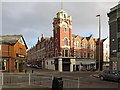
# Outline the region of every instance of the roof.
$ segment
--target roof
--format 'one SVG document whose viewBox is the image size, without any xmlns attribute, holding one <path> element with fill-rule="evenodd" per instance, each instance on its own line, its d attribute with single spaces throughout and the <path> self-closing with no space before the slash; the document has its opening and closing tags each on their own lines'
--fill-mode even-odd
<svg viewBox="0 0 120 90">
<path fill-rule="evenodd" d="M 105 37 L 107 38 L 101 39 L 101 42 L 103 42 L 109 37 Z M 96 41 L 99 42 L 100 38 L 97 38 Z"/>
<path fill-rule="evenodd" d="M 83 37 L 75 34 L 72 34 L 72 37 L 75 38 L 78 36 L 81 40 Z"/>
<path fill-rule="evenodd" d="M 27 50 L 28 48 L 22 35 L 2 35 L 4 36 L 0 36 L 0 43 L 5 44 L 13 45 L 16 44 L 17 41 L 22 37 L 23 40 L 25 44 Z"/>
<path fill-rule="evenodd" d="M 102 39 L 101 41 L 103 42 L 109 37 Z"/>
<path fill-rule="evenodd" d="M 92 33 L 89 37 L 86 37 L 87 41 L 88 40 L 92 37 Z"/>
</svg>

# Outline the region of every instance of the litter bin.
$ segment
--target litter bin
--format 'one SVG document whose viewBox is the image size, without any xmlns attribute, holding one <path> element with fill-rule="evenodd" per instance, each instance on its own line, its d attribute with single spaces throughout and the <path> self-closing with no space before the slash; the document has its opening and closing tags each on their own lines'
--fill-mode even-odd
<svg viewBox="0 0 120 90">
<path fill-rule="evenodd" d="M 56 78 L 58 77 L 54 77 L 52 84 L 52 90 L 63 90 L 63 82 L 62 77 Z"/>
<path fill-rule="evenodd" d="M 32 74 L 34 72 L 32 69 Z"/>
</svg>

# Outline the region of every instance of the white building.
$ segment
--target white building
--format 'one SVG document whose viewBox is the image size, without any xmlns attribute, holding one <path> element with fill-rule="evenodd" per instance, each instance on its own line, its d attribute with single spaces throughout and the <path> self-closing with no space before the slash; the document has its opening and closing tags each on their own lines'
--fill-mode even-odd
<svg viewBox="0 0 120 90">
<path fill-rule="evenodd" d="M 104 42 L 103 43 L 103 69 L 109 69 L 109 60 L 110 62 L 109 55 L 109 38 L 106 38 Z"/>
</svg>

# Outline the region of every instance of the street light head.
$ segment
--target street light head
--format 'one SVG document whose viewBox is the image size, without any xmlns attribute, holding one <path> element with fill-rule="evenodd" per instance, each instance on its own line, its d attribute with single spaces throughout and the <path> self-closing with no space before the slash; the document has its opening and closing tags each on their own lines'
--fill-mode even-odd
<svg viewBox="0 0 120 90">
<path fill-rule="evenodd" d="M 96 15 L 96 17 L 100 17 L 100 15 Z"/>
</svg>

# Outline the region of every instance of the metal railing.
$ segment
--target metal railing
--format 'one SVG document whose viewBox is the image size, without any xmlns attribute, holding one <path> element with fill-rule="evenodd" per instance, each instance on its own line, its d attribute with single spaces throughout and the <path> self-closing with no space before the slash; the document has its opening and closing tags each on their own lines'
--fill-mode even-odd
<svg viewBox="0 0 120 90">
<path fill-rule="evenodd" d="M 3 85 L 3 75 L 4 74 L 0 73 L 0 86 Z"/>
<path fill-rule="evenodd" d="M 9 73 L 5 73 L 3 74 L 4 73 L 0 74 L 0 85 L 25 85 L 23 86 L 28 85 L 26 86 L 31 85 L 39 86 L 43 88 L 52 88 L 52 86 L 53 76 L 48 75 L 34 74 L 28 73 L 30 74 L 26 73 L 28 74 L 23 74 L 19 73 L 21 74 Z M 69 77 L 62 77 L 63 83 L 63 88 L 79 88 L 79 78 Z"/>
<path fill-rule="evenodd" d="M 79 88 L 79 78 L 67 77 L 63 77 L 63 87 L 66 88 Z"/>
</svg>

